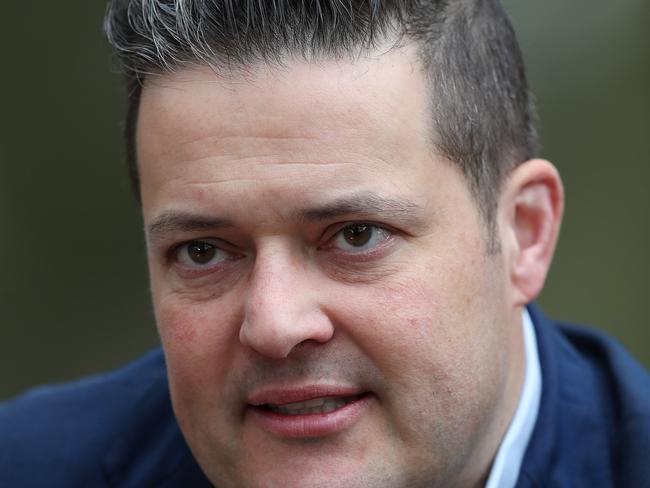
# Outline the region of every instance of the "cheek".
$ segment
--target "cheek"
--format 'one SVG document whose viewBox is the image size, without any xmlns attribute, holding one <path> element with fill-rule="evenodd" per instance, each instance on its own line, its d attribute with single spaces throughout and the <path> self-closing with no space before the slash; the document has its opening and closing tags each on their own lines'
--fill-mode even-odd
<svg viewBox="0 0 650 488">
<path fill-rule="evenodd" d="M 360 286 L 347 286 L 332 294 L 328 313 L 334 320 L 340 333 L 347 336 L 351 342 L 368 358 L 373 362 L 388 384 L 400 382 L 413 375 L 413 370 L 429 369 L 436 338 L 433 332 L 438 316 L 439 305 L 436 287 L 429 282 L 420 280 L 416 275 L 397 277 L 393 276 L 390 281 Z"/>
<path fill-rule="evenodd" d="M 241 319 L 236 307 L 227 300 L 200 302 L 189 300 L 175 293 L 153 299 L 157 323 L 166 358 L 170 381 L 174 390 L 189 395 L 194 391 L 214 391 L 215 385 L 221 384 L 231 362 L 231 354 L 234 349 L 233 345 L 237 343 Z"/>
<path fill-rule="evenodd" d="M 332 306 L 339 326 L 377 366 L 393 386 L 410 389 L 420 388 L 431 393 L 437 388 L 457 392 L 472 390 L 481 379 L 489 380 L 492 373 L 489 364 L 497 352 L 500 325 L 498 315 L 498 280 L 494 279 L 487 260 L 467 243 L 460 244 L 448 253 L 439 253 L 438 257 L 421 260 L 418 266 L 404 264 L 401 274 L 392 276 L 390 282 L 357 288 L 349 287 L 335 297 Z"/>
</svg>

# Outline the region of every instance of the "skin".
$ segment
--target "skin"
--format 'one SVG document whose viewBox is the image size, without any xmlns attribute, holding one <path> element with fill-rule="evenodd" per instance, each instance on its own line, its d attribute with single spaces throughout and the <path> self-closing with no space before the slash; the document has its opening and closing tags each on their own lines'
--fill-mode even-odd
<svg viewBox="0 0 650 488">
<path fill-rule="evenodd" d="M 483 482 L 517 404 L 525 368 L 520 309 L 540 292 L 553 252 L 562 211 L 561 181 L 551 164 L 537 159 L 518 166 L 504 185 L 497 214 L 500 253 L 486 253 L 486 229 L 459 168 L 432 150 L 425 80 L 411 47 L 349 61 L 310 63 L 288 60 L 283 68 L 258 67 L 246 75 L 219 76 L 202 67 L 148 79 L 143 91 L 137 135 L 143 204 L 154 307 L 167 362 L 173 406 L 182 431 L 202 469 L 217 487 L 389 487 L 478 486 Z M 271 386 L 289 387 L 321 383 L 372 392 L 366 408 L 355 423 L 335 435 L 286 440 L 264 430 L 245 412 L 249 395 Z M 376 225 L 370 245 L 358 249 L 346 242 L 341 231 L 354 222 Z M 199 266 L 188 258 L 186 242 L 203 240 L 221 248 L 212 261 Z"/>
</svg>

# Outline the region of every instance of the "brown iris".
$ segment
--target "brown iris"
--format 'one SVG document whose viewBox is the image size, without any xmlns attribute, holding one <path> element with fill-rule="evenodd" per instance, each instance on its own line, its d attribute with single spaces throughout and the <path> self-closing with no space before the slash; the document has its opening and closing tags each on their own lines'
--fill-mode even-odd
<svg viewBox="0 0 650 488">
<path fill-rule="evenodd" d="M 188 244 L 187 251 L 189 257 L 194 263 L 201 264 L 205 264 L 211 261 L 214 257 L 216 253 L 217 249 L 214 245 L 204 241 L 195 241 Z"/>
<path fill-rule="evenodd" d="M 369 242 L 372 236 L 373 231 L 373 227 L 369 225 L 365 224 L 354 224 L 347 227 L 343 230 L 343 235 L 346 242 L 352 246 L 359 247 L 363 246 Z"/>
</svg>

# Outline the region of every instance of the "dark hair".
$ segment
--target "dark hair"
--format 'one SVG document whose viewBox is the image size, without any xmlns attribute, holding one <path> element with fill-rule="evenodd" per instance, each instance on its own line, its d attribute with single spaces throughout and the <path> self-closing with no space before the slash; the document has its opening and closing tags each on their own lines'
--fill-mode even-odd
<svg viewBox="0 0 650 488">
<path fill-rule="evenodd" d="M 537 138 L 534 126 L 534 111 L 528 91 L 521 54 L 509 18 L 497 0 L 110 0 L 105 21 L 106 34 L 118 57 L 127 80 L 128 104 L 125 132 L 129 169 L 135 191 L 140 196 L 135 146 L 135 131 L 143 79 L 153 74 L 163 74 L 199 64 L 211 65 L 215 70 L 245 69 L 256 62 L 279 63 L 288 55 L 298 55 L 308 59 L 319 57 L 343 57 L 373 49 L 386 40 L 403 40 L 417 42 L 420 60 L 430 81 L 432 118 L 436 149 L 460 166 L 484 216 L 491 227 L 498 193 L 505 175 L 515 166 L 533 156 L 537 149 Z"/>
</svg>

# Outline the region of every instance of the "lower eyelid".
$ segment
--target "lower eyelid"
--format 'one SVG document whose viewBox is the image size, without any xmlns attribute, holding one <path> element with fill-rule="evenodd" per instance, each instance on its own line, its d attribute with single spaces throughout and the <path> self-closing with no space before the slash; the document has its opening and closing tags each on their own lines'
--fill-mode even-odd
<svg viewBox="0 0 650 488">
<path fill-rule="evenodd" d="M 368 249 L 363 249 L 357 252 L 352 252 L 335 248 L 331 250 L 336 257 L 336 259 L 349 264 L 369 262 L 379 259 L 390 253 L 391 250 L 395 241 L 395 235 L 390 233 L 374 246 Z"/>
<path fill-rule="evenodd" d="M 187 266 L 178 262 L 174 263 L 173 268 L 175 268 L 177 274 L 184 279 L 196 279 L 212 275 L 219 277 L 222 273 L 227 272 L 230 266 L 236 264 L 236 261 L 240 261 L 241 257 L 235 257 L 231 259 L 227 258 L 205 266 Z"/>
</svg>

